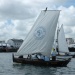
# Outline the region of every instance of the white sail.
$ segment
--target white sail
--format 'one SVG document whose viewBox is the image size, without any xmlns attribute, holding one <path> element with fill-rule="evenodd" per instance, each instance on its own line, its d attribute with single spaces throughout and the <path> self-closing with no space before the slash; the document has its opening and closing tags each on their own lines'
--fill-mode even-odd
<svg viewBox="0 0 75 75">
<path fill-rule="evenodd" d="M 64 52 L 69 52 L 67 43 L 65 37 L 64 30 L 63 29 L 63 25 L 62 25 L 59 32 L 58 37 L 58 45 L 59 51 Z"/>
<path fill-rule="evenodd" d="M 36 53 L 40 53 L 44 55 L 50 56 L 52 47 L 54 41 L 54 37 L 57 24 L 60 11 L 58 10 L 50 10 L 52 11 L 49 10 L 45 11 L 44 9 L 42 12 L 41 10 L 41 13 L 35 23 L 28 35 L 19 49 L 17 53 L 19 55 L 32 54 Z"/>
</svg>

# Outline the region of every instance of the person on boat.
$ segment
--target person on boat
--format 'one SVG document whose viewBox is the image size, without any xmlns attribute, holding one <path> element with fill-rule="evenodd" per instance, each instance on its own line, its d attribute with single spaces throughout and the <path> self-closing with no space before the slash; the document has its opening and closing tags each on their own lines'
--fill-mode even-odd
<svg viewBox="0 0 75 75">
<path fill-rule="evenodd" d="M 35 55 L 36 59 L 39 59 L 37 54 Z"/>
<path fill-rule="evenodd" d="M 27 59 L 31 59 L 31 55 L 28 54 L 28 55 Z"/>
<path fill-rule="evenodd" d="M 32 54 L 32 59 L 43 59 L 44 60 L 45 59 L 43 55 L 41 54 L 34 54 L 33 56 Z"/>
<path fill-rule="evenodd" d="M 49 57 L 42 55 L 41 54 L 40 59 L 41 59 L 45 61 L 49 61 L 51 59 Z"/>
<path fill-rule="evenodd" d="M 39 59 L 37 54 L 33 54 L 31 55 L 32 57 L 31 56 L 32 61 L 34 59 Z"/>
<path fill-rule="evenodd" d="M 41 54 L 39 59 L 45 60 L 45 56 Z"/>
<path fill-rule="evenodd" d="M 51 59 L 49 57 L 45 56 L 45 61 L 49 61 Z"/>
<path fill-rule="evenodd" d="M 27 59 L 31 58 L 30 57 L 30 55 L 28 53 Z"/>
<path fill-rule="evenodd" d="M 52 50 L 52 60 L 55 61 L 56 59 L 56 52 L 54 48 Z"/>
</svg>

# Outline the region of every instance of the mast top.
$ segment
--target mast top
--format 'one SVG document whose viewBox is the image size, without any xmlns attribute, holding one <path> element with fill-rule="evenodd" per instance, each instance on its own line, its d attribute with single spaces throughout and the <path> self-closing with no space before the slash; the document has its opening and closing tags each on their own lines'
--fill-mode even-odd
<svg viewBox="0 0 75 75">
<path fill-rule="evenodd" d="M 45 10 L 46 12 L 47 10 L 47 6 Z"/>
</svg>

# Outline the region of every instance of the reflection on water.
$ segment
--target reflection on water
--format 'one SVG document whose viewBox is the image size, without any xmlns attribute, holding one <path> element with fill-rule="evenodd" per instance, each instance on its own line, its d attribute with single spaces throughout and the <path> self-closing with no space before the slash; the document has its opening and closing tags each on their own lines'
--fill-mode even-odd
<svg viewBox="0 0 75 75">
<path fill-rule="evenodd" d="M 13 63 L 12 60 L 12 53 L 0 53 L 0 75 L 75 75 L 75 67 L 74 62 L 75 64 L 75 58 L 72 59 L 70 63 L 69 63 L 67 67 L 56 67 L 58 68 L 50 67 L 42 67 L 38 66 L 40 67 L 30 65 L 18 64 Z"/>
</svg>

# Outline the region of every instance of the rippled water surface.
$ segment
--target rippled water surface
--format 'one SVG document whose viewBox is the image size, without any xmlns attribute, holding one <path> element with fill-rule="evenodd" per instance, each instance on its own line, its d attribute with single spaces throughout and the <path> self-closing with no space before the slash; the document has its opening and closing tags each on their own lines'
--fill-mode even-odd
<svg viewBox="0 0 75 75">
<path fill-rule="evenodd" d="M 12 62 L 12 53 L 0 53 L 0 75 L 75 75 L 75 58 L 72 58 L 71 62 L 66 66 L 68 67 L 59 67 L 55 68 L 51 67 L 38 67 L 30 65 L 26 65 L 16 64 Z"/>
</svg>

